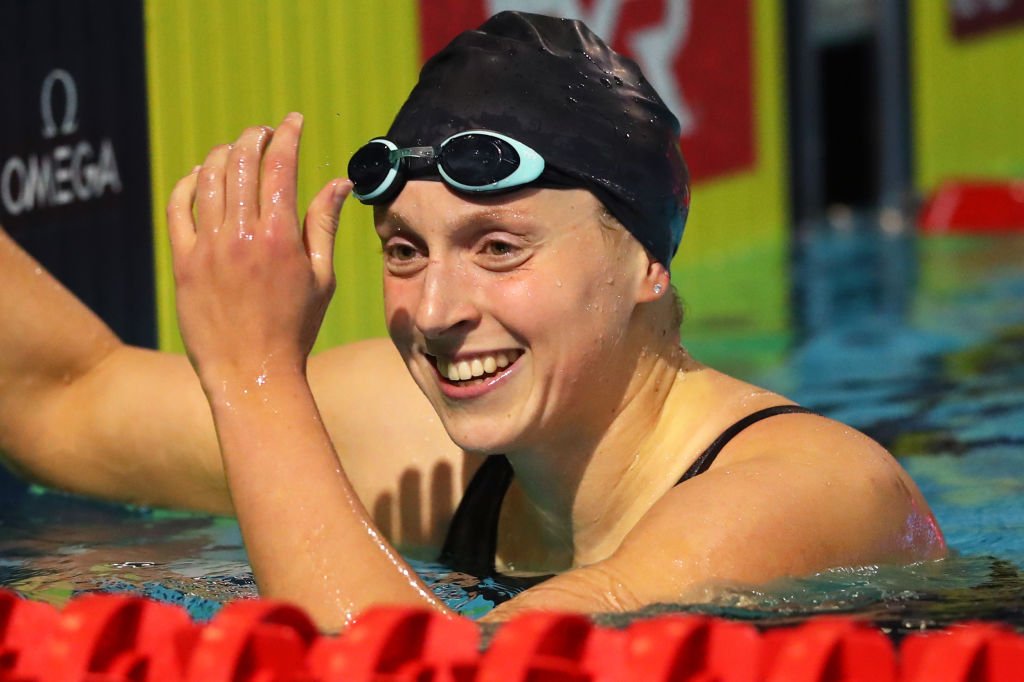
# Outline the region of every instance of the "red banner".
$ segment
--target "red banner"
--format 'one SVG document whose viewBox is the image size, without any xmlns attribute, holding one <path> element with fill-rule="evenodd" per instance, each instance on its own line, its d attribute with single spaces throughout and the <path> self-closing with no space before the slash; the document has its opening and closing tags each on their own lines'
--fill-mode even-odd
<svg viewBox="0 0 1024 682">
<path fill-rule="evenodd" d="M 954 36 L 959 39 L 973 38 L 978 35 L 1005 28 L 1024 24 L 1024 0 L 948 0 L 949 4 L 951 29 Z"/>
<path fill-rule="evenodd" d="M 755 137 L 752 84 L 752 24 L 750 0 L 504 0 L 420 0 L 423 59 L 436 52 L 461 31 L 479 25 L 491 14 L 509 8 L 581 19 L 615 48 L 638 62 L 647 78 L 680 120 L 682 131 L 681 143 L 693 179 L 700 180 L 749 169 L 755 162 Z"/>
</svg>

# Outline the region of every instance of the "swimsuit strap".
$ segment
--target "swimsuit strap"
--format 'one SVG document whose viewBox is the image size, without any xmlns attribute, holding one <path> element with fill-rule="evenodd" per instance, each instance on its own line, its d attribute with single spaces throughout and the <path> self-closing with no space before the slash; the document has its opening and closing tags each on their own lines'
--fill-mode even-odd
<svg viewBox="0 0 1024 682">
<path fill-rule="evenodd" d="M 495 574 L 495 560 L 497 548 L 498 523 L 503 499 L 513 478 L 513 470 L 505 455 L 492 455 L 487 458 L 471 479 L 451 521 L 440 557 L 441 563 L 474 576 L 488 576 Z"/>
<path fill-rule="evenodd" d="M 815 414 L 812 410 L 796 405 L 780 405 L 757 411 L 738 421 L 724 431 L 694 462 L 678 481 L 677 485 L 705 472 L 713 463 L 723 448 L 735 437 L 741 432 L 755 423 L 770 417 L 783 414 Z"/>
</svg>

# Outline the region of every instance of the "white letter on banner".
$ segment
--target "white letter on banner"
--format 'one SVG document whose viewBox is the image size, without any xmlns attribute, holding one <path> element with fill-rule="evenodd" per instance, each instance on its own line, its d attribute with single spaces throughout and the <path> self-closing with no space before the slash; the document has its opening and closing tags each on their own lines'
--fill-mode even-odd
<svg viewBox="0 0 1024 682">
<path fill-rule="evenodd" d="M 23 161 L 17 157 L 12 157 L 7 160 L 0 176 L 0 197 L 7 213 L 12 216 L 20 214 L 24 209 L 21 198 L 24 194 L 27 170 Z M 17 175 L 17 183 L 20 189 L 19 193 L 12 190 Z"/>
<path fill-rule="evenodd" d="M 692 13 L 690 0 L 664 0 L 665 10 L 662 24 L 639 30 L 629 39 L 630 48 L 650 83 L 658 92 L 668 107 L 679 119 L 682 135 L 692 134 L 695 125 L 692 109 L 686 102 L 674 66 L 674 60 L 684 46 L 689 36 Z M 625 0 L 597 0 L 589 11 L 576 0 L 487 0 L 487 8 L 490 14 L 508 10 L 516 10 L 553 15 L 581 20 L 596 33 L 610 42 L 616 33 Z"/>
</svg>

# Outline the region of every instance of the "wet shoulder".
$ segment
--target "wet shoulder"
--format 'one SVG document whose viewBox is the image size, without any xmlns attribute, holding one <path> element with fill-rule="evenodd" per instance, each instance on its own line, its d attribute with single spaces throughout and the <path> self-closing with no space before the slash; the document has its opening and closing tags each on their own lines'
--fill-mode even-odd
<svg viewBox="0 0 1024 682">
<path fill-rule="evenodd" d="M 722 450 L 708 472 L 729 473 L 756 471 L 761 480 L 777 483 L 780 494 L 796 485 L 822 490 L 822 500 L 841 505 L 856 504 L 874 511 L 864 517 L 879 528 L 923 527 L 929 531 L 913 541 L 911 551 L 930 555 L 941 554 L 943 546 L 929 507 L 913 480 L 896 459 L 880 444 L 856 428 L 830 418 L 826 413 L 776 415 L 757 422 L 740 431 Z M 702 439 L 712 438 L 739 420 L 762 409 L 795 403 L 786 397 L 711 370 L 702 379 L 708 383 L 707 391 L 720 399 L 721 409 L 708 419 L 716 425 Z M 716 480 L 728 478 L 715 475 Z"/>
<path fill-rule="evenodd" d="M 373 339 L 331 349 L 311 358 L 309 375 L 320 412 L 345 471 L 361 499 L 387 537 L 405 547 L 438 545 L 453 509 L 477 463 L 469 458 L 451 441 L 432 407 L 411 378 L 401 358 L 388 339 Z"/>
<path fill-rule="evenodd" d="M 673 453 L 679 460 L 678 464 L 683 472 L 725 433 L 749 416 L 766 409 L 795 403 L 787 397 L 699 364 L 693 364 L 680 373 L 667 400 L 658 428 L 657 446 Z M 739 440 L 739 433 L 718 454 L 716 460 L 736 456 L 737 449 L 733 441 Z M 760 430 L 756 424 L 740 433 Z"/>
<path fill-rule="evenodd" d="M 374 419 L 402 414 L 411 425 L 436 422 L 433 410 L 411 378 L 400 355 L 387 338 L 365 340 L 332 348 L 311 357 L 309 365 L 309 378 L 320 408 L 326 420 L 338 419 L 344 421 L 354 413 L 360 414 L 363 421 L 369 420 L 369 426 L 378 426 Z"/>
<path fill-rule="evenodd" d="M 689 446 L 694 453 L 701 453 L 723 434 L 759 413 L 770 414 L 751 423 L 737 432 L 722 449 L 716 459 L 716 466 L 728 461 L 737 462 L 752 458 L 812 458 L 817 462 L 818 455 L 829 452 L 834 454 L 833 461 L 850 457 L 864 457 L 870 460 L 890 460 L 888 453 L 877 443 L 852 427 L 830 419 L 827 414 L 816 412 L 771 414 L 769 409 L 784 406 L 797 406 L 796 402 L 785 396 L 709 368 L 702 368 L 693 375 L 693 385 L 687 389 L 684 399 L 692 405 L 704 404 L 701 423 L 693 430 L 699 434 Z M 819 463 L 827 466 L 828 460 Z"/>
<path fill-rule="evenodd" d="M 330 349 L 313 357 L 310 362 L 309 377 L 322 417 L 337 445 L 345 444 L 353 451 L 378 451 L 387 448 L 421 456 L 438 451 L 454 454 L 458 449 L 450 440 L 434 410 L 410 376 L 402 359 L 388 339 L 370 339 Z"/>
<path fill-rule="evenodd" d="M 911 477 L 884 447 L 857 429 L 820 414 L 779 414 L 754 423 L 736 434 L 721 450 L 711 467 L 704 473 L 674 487 L 651 511 L 652 518 L 678 518 L 699 507 L 704 514 L 729 516 L 745 505 L 752 511 L 746 515 L 757 527 L 768 523 L 767 518 L 782 518 L 784 527 L 803 528 L 809 543 L 832 549 L 821 558 L 822 566 L 869 560 L 914 560 L 943 555 L 944 545 L 930 509 Z M 783 396 L 707 369 L 690 388 L 690 405 L 705 421 L 694 428 L 700 434 L 688 443 L 687 458 L 695 458 L 726 429 L 745 417 L 772 406 L 794 404 Z M 710 401 L 702 411 L 693 396 Z M 779 539 L 773 530 L 763 537 Z M 845 540 L 832 548 L 835 537 Z"/>
</svg>

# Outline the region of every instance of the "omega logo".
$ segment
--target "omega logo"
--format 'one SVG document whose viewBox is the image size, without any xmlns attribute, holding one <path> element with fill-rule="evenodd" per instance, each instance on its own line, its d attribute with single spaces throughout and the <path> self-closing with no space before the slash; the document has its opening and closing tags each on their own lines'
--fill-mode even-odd
<svg viewBox="0 0 1024 682">
<path fill-rule="evenodd" d="M 45 139 L 52 139 L 59 133 L 55 121 L 53 107 L 53 90 L 55 85 L 59 83 L 63 88 L 65 95 L 65 110 L 59 130 L 60 135 L 69 135 L 74 133 L 78 128 L 77 115 L 78 100 L 77 95 L 77 87 L 72 76 L 66 71 L 62 69 L 55 69 L 44 78 L 40 95 L 40 111 L 43 124 L 42 134 Z"/>
<path fill-rule="evenodd" d="M 649 82 L 658 92 L 669 109 L 677 116 L 683 137 L 694 133 L 695 119 L 691 106 L 687 103 L 674 67 L 675 58 L 685 46 L 689 36 L 692 16 L 691 7 L 692 0 L 665 0 L 662 23 L 635 30 L 625 40 Z M 488 0 L 487 5 L 490 14 L 513 9 L 580 19 L 596 33 L 610 41 L 616 35 L 622 10 L 630 0 L 594 0 L 589 9 L 579 0 Z"/>
<path fill-rule="evenodd" d="M 103 138 L 96 144 L 86 139 L 66 139 L 78 132 L 78 90 L 74 78 L 67 70 L 53 69 L 43 80 L 40 92 L 41 133 L 43 140 L 54 140 L 62 143 L 30 153 L 26 157 L 12 156 L 5 160 L 0 171 L 0 204 L 8 215 L 17 216 L 35 211 L 98 199 L 109 193 L 118 194 L 123 190 L 113 144 L 111 138 Z M 59 117 L 55 109 L 55 91 L 58 87 L 63 91 L 64 107 Z"/>
</svg>

